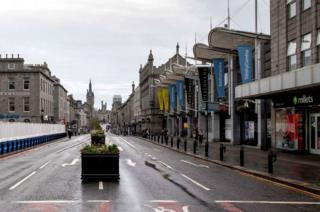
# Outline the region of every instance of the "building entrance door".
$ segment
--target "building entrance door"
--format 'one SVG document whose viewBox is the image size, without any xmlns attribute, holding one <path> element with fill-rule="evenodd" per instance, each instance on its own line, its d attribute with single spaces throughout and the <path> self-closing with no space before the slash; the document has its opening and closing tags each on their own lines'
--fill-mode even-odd
<svg viewBox="0 0 320 212">
<path fill-rule="evenodd" d="M 320 113 L 316 113 L 318 114 L 311 114 L 310 117 L 310 140 L 309 144 L 310 149 L 310 153 L 316 154 L 320 154 Z"/>
</svg>

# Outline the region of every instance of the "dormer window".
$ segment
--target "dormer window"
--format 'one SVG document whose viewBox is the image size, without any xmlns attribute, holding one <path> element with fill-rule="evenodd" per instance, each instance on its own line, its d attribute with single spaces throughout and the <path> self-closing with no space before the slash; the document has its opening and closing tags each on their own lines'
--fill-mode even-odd
<svg viewBox="0 0 320 212">
<path fill-rule="evenodd" d="M 14 63 L 8 63 L 8 70 L 14 70 L 16 68 L 16 64 Z"/>
</svg>

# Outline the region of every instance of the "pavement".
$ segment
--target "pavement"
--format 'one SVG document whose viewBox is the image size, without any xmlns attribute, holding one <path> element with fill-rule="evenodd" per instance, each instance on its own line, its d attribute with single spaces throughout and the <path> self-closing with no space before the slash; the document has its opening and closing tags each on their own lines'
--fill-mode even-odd
<svg viewBox="0 0 320 212">
<path fill-rule="evenodd" d="M 273 165 L 273 174 L 268 174 L 268 151 L 263 151 L 258 148 L 243 145 L 244 151 L 244 166 L 240 168 L 240 150 L 241 146 L 237 145 L 232 145 L 229 143 L 209 142 L 209 156 L 205 158 L 205 140 L 201 145 L 199 142 L 194 155 L 193 149 L 194 139 L 187 139 L 187 152 L 184 151 L 184 143 L 185 139 L 181 138 L 179 151 L 223 165 L 232 168 L 282 183 L 320 195 L 320 155 L 305 154 L 281 151 L 282 150 L 273 150 L 276 152 L 277 158 Z M 223 154 L 223 161 L 220 160 L 220 145 L 223 144 L 226 149 Z M 171 137 L 168 142 L 168 145 L 160 140 L 154 142 L 171 148 Z M 173 139 L 173 149 L 177 151 L 177 137 Z"/>
<path fill-rule="evenodd" d="M 62 140 L 8 157 L 0 159 L 0 211 L 43 211 L 47 212 L 64 211 L 82 211 L 157 212 L 190 212 L 229 211 L 233 212 L 252 211 L 320 211 L 320 197 L 298 190 L 265 180 L 206 161 L 184 154 L 179 154 L 175 151 L 155 144 L 140 138 L 107 134 L 106 139 L 107 143 L 113 143 L 118 145 L 120 150 L 120 182 L 96 181 L 82 182 L 80 178 L 81 172 L 80 149 L 90 141 L 89 135 L 76 136 L 68 140 Z"/>
</svg>

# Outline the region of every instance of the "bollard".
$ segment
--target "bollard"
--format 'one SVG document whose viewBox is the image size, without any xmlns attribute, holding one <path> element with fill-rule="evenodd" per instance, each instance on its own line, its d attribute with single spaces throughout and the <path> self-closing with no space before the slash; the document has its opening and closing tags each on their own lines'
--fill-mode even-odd
<svg viewBox="0 0 320 212">
<path fill-rule="evenodd" d="M 203 135 L 199 135 L 198 138 L 199 136 L 199 141 L 201 145 L 203 141 Z"/>
<path fill-rule="evenodd" d="M 208 157 L 208 151 L 209 145 L 208 147 L 208 142 L 206 142 L 205 145 L 205 157 Z"/>
<path fill-rule="evenodd" d="M 273 172 L 273 163 L 277 160 L 277 156 L 275 151 L 270 150 L 268 153 L 268 173 L 272 174 Z"/>
<path fill-rule="evenodd" d="M 173 147 L 173 137 L 171 137 L 171 147 Z"/>
<path fill-rule="evenodd" d="M 177 148 L 179 151 L 180 145 L 180 138 L 178 136 L 177 143 Z"/>
<path fill-rule="evenodd" d="M 224 157 L 224 152 L 226 151 L 226 147 L 222 144 L 220 144 L 220 161 L 223 161 Z"/>
<path fill-rule="evenodd" d="M 240 148 L 240 166 L 244 166 L 244 148 L 242 145 Z"/>
<path fill-rule="evenodd" d="M 197 148 L 197 141 L 195 138 L 193 145 L 193 153 L 196 154 Z"/>
<path fill-rule="evenodd" d="M 184 143 L 184 151 L 187 152 L 187 138 L 185 138 Z"/>
<path fill-rule="evenodd" d="M 164 140 L 164 136 L 162 134 L 161 136 L 161 144 L 163 144 Z"/>
<path fill-rule="evenodd" d="M 160 141 L 160 136 L 158 134 L 157 139 L 158 144 Z"/>
</svg>

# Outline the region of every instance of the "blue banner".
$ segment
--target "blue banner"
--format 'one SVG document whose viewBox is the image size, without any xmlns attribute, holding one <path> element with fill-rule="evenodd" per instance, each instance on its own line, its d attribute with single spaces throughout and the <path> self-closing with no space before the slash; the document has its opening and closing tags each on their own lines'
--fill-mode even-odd
<svg viewBox="0 0 320 212">
<path fill-rule="evenodd" d="M 184 107 L 185 100 L 184 99 L 184 81 L 182 80 L 177 80 L 176 82 L 176 86 L 178 99 L 179 105 L 180 107 Z"/>
<path fill-rule="evenodd" d="M 252 81 L 252 53 L 253 49 L 251 45 L 243 44 L 245 45 L 239 45 L 237 48 L 238 53 L 239 57 L 240 68 L 241 72 L 242 82 L 244 84 Z"/>
<path fill-rule="evenodd" d="M 171 111 L 175 111 L 176 109 L 176 85 L 174 84 L 170 84 L 169 87 L 170 104 Z"/>
<path fill-rule="evenodd" d="M 214 74 L 215 82 L 217 90 L 217 97 L 219 98 L 223 98 L 225 97 L 224 76 L 225 76 L 224 71 L 225 70 L 224 65 L 224 59 L 220 58 L 219 59 L 215 59 L 213 60 L 214 66 Z"/>
</svg>

